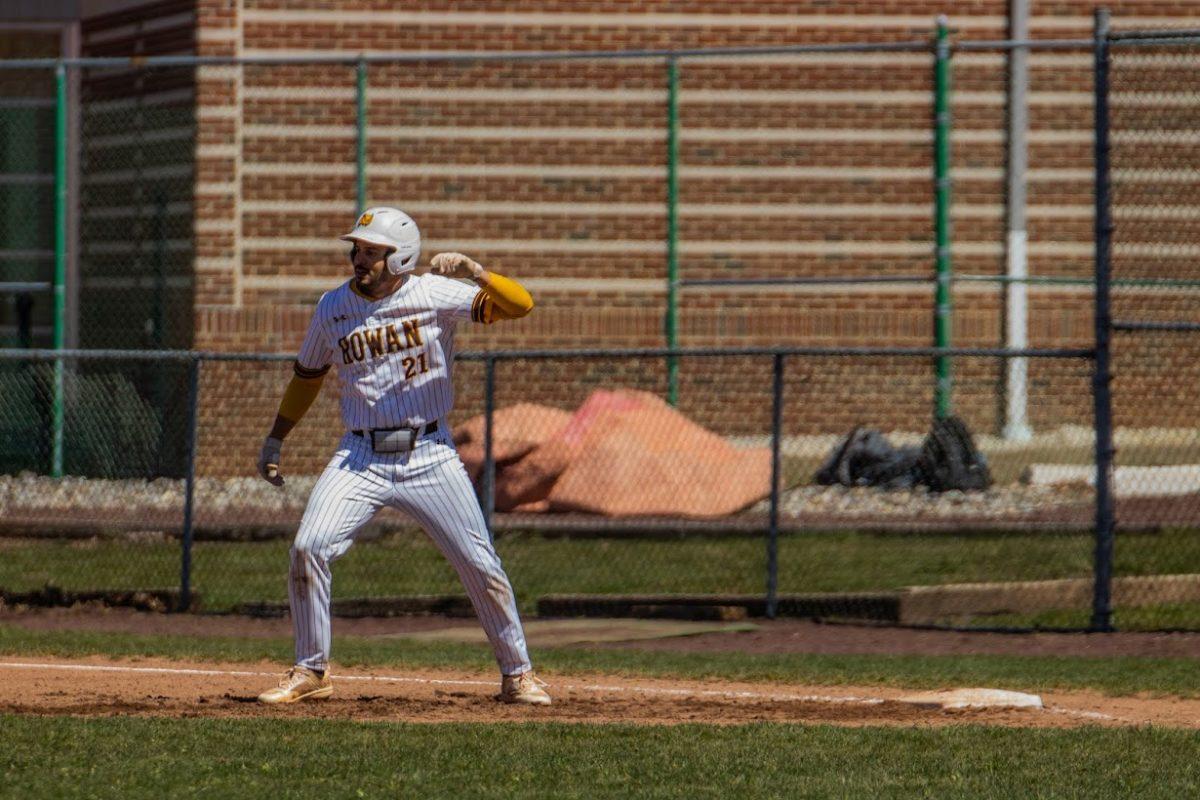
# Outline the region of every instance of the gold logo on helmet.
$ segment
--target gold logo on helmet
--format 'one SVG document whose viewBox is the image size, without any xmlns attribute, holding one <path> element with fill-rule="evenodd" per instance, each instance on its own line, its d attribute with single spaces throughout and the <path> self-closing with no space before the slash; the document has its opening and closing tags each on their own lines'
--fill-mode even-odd
<svg viewBox="0 0 1200 800">
<path fill-rule="evenodd" d="M 372 222 L 374 214 L 370 213 L 363 213 L 358 222 L 358 226 L 368 226 Z"/>
</svg>

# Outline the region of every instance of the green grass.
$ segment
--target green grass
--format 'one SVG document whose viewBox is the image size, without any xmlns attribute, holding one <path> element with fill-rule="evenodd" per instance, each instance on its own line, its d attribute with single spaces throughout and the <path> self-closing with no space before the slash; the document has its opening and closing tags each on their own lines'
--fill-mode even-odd
<svg viewBox="0 0 1200 800">
<path fill-rule="evenodd" d="M 837 533 L 811 533 L 782 536 L 779 551 L 781 592 L 865 591 L 959 582 L 1033 580 L 1091 576 L 1093 542 L 1089 535 L 1030 533 L 945 535 Z M 765 585 L 765 543 L 759 538 L 692 538 L 672 540 L 572 539 L 520 534 L 500 538 L 497 546 L 526 611 L 541 595 L 559 593 L 759 593 Z M 135 543 L 94 540 L 75 542 L 9 539 L 0 545 L 0 587 L 14 591 L 37 589 L 49 583 L 64 589 L 153 588 L 179 585 L 179 544 L 166 542 Z M 357 544 L 334 568 L 334 598 L 462 593 L 458 579 L 431 543 L 421 535 L 396 535 L 377 542 Z M 257 543 L 198 542 L 193 550 L 193 584 L 207 610 L 226 610 L 243 601 L 286 601 L 287 541 Z M 1116 575 L 1136 575 L 1195 572 L 1199 545 L 1195 531 L 1180 529 L 1157 534 L 1123 534 L 1118 542 Z"/>
<path fill-rule="evenodd" d="M 1119 631 L 1178 630 L 1195 630 L 1200 624 L 1200 603 L 1178 603 L 1138 607 L 1118 607 L 1113 611 L 1112 624 Z M 1056 609 L 1029 614 L 1001 614 L 967 620 L 972 624 L 999 627 L 1032 627 L 1044 629 L 1086 627 L 1091 615 L 1090 609 Z"/>
<path fill-rule="evenodd" d="M 588 673 L 822 685 L 850 685 L 928 688 L 976 685 L 1027 691 L 1094 690 L 1113 695 L 1148 694 L 1200 697 L 1200 685 L 1195 681 L 1196 659 L 1119 657 L 1092 658 L 1003 655 L 959 655 L 955 656 L 697 653 L 650 652 L 618 649 L 546 648 L 532 652 L 536 667 L 548 675 Z M 0 625 L 0 652 L 9 657 L 46 655 L 69 658 L 93 655 L 120 657 L 159 657 L 193 661 L 292 662 L 291 639 L 274 639 L 116 634 L 79 631 L 32 631 L 11 625 Z M 492 653 L 484 646 L 387 638 L 334 636 L 333 660 L 337 666 L 384 666 L 396 668 L 445 668 L 475 671 L 495 671 Z"/>
<path fill-rule="evenodd" d="M 132 798 L 145 797 L 278 798 L 446 797 L 849 798 L 1169 798 L 1194 797 L 1200 784 L 1200 738 L 1192 732 L 1164 730 L 1021 730 L 968 726 L 938 729 L 809 727 L 793 725 L 643 727 L 545 724 L 429 725 L 291 720 L 183 720 L 120 718 L 97 719 L 0 717 L 5 746 L 0 757 L 0 796 L 23 798 Z"/>
</svg>

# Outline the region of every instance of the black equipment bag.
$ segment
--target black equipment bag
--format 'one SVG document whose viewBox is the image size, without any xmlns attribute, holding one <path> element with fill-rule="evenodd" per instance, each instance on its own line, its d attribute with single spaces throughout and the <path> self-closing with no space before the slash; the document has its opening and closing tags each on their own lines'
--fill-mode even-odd
<svg viewBox="0 0 1200 800">
<path fill-rule="evenodd" d="M 992 481 L 986 459 L 976 448 L 969 430 L 960 418 L 952 415 L 942 419 L 937 419 L 922 445 L 919 464 L 922 475 L 922 482 L 935 492 L 954 490 L 968 491 L 985 490 L 991 486 Z"/>
</svg>

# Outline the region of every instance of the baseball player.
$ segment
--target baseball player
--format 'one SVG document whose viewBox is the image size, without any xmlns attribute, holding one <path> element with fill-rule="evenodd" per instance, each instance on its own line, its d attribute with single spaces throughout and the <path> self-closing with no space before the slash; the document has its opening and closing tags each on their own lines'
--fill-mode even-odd
<svg viewBox="0 0 1200 800">
<path fill-rule="evenodd" d="M 515 281 L 488 271 L 462 253 L 441 253 L 431 260 L 432 274 L 412 275 L 420 254 L 419 227 L 406 213 L 392 207 L 374 207 L 363 212 L 352 231 L 340 238 L 351 243 L 352 279 L 320 297 L 272 429 L 263 444 L 258 464 L 259 474 L 276 486 L 284 484 L 279 466 L 283 440 L 312 404 L 331 365 L 337 364 L 341 412 L 347 432 L 313 489 L 291 551 L 289 595 L 297 661 L 276 687 L 258 696 L 263 703 L 290 703 L 332 695 L 329 672 L 331 564 L 347 552 L 361 528 L 386 504 L 416 519 L 457 571 L 494 650 L 502 675 L 500 701 L 546 706 L 551 700 L 532 669 L 513 591 L 495 551 L 471 483 L 452 442 L 447 417 L 453 405 L 452 365 L 456 324 L 464 319 L 483 324 L 525 316 L 534 306 L 529 293 Z"/>
</svg>

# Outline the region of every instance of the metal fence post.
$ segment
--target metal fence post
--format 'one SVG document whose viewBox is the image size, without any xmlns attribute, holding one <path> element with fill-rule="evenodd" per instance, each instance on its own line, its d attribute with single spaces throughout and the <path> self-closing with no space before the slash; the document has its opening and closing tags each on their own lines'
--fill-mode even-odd
<svg viewBox="0 0 1200 800">
<path fill-rule="evenodd" d="M 199 356 L 194 356 L 189 362 L 188 416 L 186 440 L 186 469 L 183 526 L 181 541 L 181 570 L 179 611 L 187 611 L 191 606 L 191 571 L 193 532 L 193 520 L 195 485 L 198 429 L 198 401 L 201 360 Z"/>
<path fill-rule="evenodd" d="M 678 188 L 678 129 L 679 125 L 678 104 L 679 73 L 677 59 L 671 56 L 667 61 L 667 194 L 666 201 L 667 287 L 665 327 L 666 347 L 676 349 L 678 342 Z M 667 359 L 667 401 L 672 407 L 678 403 L 678 358 L 671 354 Z"/>
<path fill-rule="evenodd" d="M 367 103 L 368 65 L 365 59 L 359 58 L 356 70 L 356 130 L 357 134 L 356 151 L 356 193 L 357 213 L 361 213 L 366 206 L 367 188 L 366 172 L 367 168 Z"/>
<path fill-rule="evenodd" d="M 66 290 L 67 164 L 68 153 L 67 118 L 67 66 L 60 60 L 55 68 L 56 92 L 55 125 L 54 210 L 54 271 L 53 294 L 53 349 L 61 351 L 65 345 L 65 310 Z M 56 478 L 62 477 L 64 466 L 64 434 L 65 416 L 64 361 L 59 357 L 54 363 L 52 409 L 52 454 L 51 475 Z"/>
<path fill-rule="evenodd" d="M 770 492 L 767 552 L 766 611 L 767 618 L 776 618 L 778 598 L 778 526 L 781 476 L 781 445 L 784 357 L 781 353 L 776 353 L 773 357 L 773 388 L 771 445 L 772 453 L 771 486 Z"/>
<path fill-rule="evenodd" d="M 493 428 L 495 404 L 495 356 L 488 356 L 485 360 L 485 414 L 483 492 L 482 504 L 487 530 L 490 537 L 494 538 L 492 531 L 492 524 L 495 506 L 495 463 L 493 450 L 494 432 Z"/>
<path fill-rule="evenodd" d="M 1112 215 L 1111 217 L 1109 142 L 1109 15 L 1107 9 L 1095 10 L 1094 23 L 1095 214 L 1095 299 L 1094 318 L 1095 352 L 1093 387 L 1095 427 L 1096 488 L 1093 615 L 1090 628 L 1095 631 L 1112 631 L 1111 585 L 1114 551 L 1115 520 L 1112 490 L 1113 444 L 1110 351 L 1111 317 L 1110 298 Z"/>
<path fill-rule="evenodd" d="M 1028 345 L 1028 288 L 1027 205 L 1028 131 L 1029 47 L 1019 46 L 1009 51 L 1006 184 L 1007 194 L 1005 209 L 1007 235 L 1005 255 L 1006 266 L 1005 341 L 1009 349 L 1025 349 Z M 1026 441 L 1033 437 L 1028 422 L 1028 358 L 1007 359 L 1005 370 L 1004 399 L 1005 414 L 1003 434 L 1007 440 Z M 1028 40 L 1030 0 L 1010 0 L 1010 40 Z"/>
<path fill-rule="evenodd" d="M 934 53 L 934 159 L 936 284 L 935 295 L 935 347 L 946 348 L 950 346 L 952 313 L 950 231 L 951 180 L 950 145 L 951 122 L 950 97 L 950 53 L 948 19 L 943 15 L 938 17 Z M 935 363 L 935 417 L 944 418 L 951 413 L 951 360 L 949 356 L 937 356 Z"/>
</svg>

